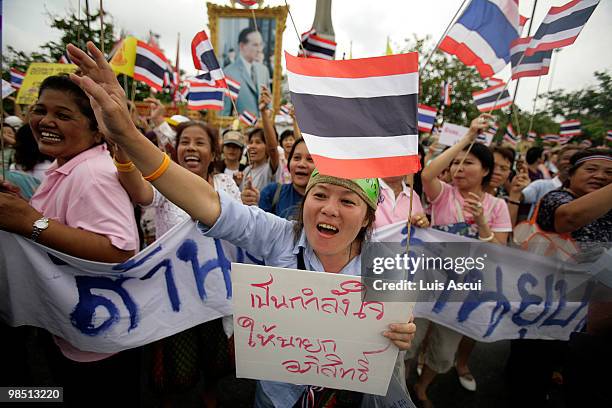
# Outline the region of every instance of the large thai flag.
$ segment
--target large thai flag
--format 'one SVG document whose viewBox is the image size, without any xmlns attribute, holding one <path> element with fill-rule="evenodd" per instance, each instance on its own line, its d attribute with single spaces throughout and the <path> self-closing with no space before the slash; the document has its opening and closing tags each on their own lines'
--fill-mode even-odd
<svg viewBox="0 0 612 408">
<path fill-rule="evenodd" d="M 210 73 L 212 79 L 218 81 L 221 86 L 226 87 L 224 74 L 221 68 L 214 52 L 213 47 L 208 37 L 204 31 L 201 31 L 194 36 L 191 45 L 193 62 L 196 69 L 199 70 L 204 71 L 204 73 Z"/>
<path fill-rule="evenodd" d="M 24 78 L 26 74 L 14 68 L 10 68 L 10 83 L 12 87 L 16 89 L 20 89 L 21 86 Z"/>
<path fill-rule="evenodd" d="M 482 112 L 488 112 L 502 108 L 511 104 L 512 102 L 512 98 L 506 88 L 505 83 L 501 83 L 480 91 L 473 92 L 473 98 L 478 110 Z"/>
<path fill-rule="evenodd" d="M 560 136 L 565 137 L 577 136 L 581 134 L 581 122 L 578 120 L 569 120 L 560 123 Z"/>
<path fill-rule="evenodd" d="M 420 168 L 418 152 L 417 110 L 418 84 L 418 54 L 412 53 L 362 59 L 332 61 L 295 57 L 285 53 L 289 87 L 298 123 L 316 166 L 321 173 L 344 178 L 384 177 L 404 175 L 417 172 Z"/>
<path fill-rule="evenodd" d="M 431 132 L 434 125 L 437 113 L 437 109 L 436 108 L 421 104 L 418 104 L 418 130 L 422 132 L 429 133 Z"/>
<path fill-rule="evenodd" d="M 510 61 L 510 50 L 512 41 L 519 37 L 525 19 L 519 15 L 518 6 L 518 0 L 472 0 L 461 16 L 445 36 L 439 47 L 443 51 L 455 55 L 467 66 L 475 66 L 482 78 L 489 77 L 502 70 Z"/>
<path fill-rule="evenodd" d="M 529 56 L 523 56 L 524 52 L 528 47 L 532 37 L 518 38 L 512 43 L 511 54 L 512 79 L 517 79 L 523 77 L 531 77 L 544 75 L 548 74 L 552 56 L 552 50 L 544 51 L 539 51 Z"/>
<path fill-rule="evenodd" d="M 189 86 L 189 90 L 187 94 L 187 107 L 191 110 L 202 110 L 206 109 L 213 110 L 223 110 L 223 97 L 225 92 L 225 88 L 219 87 L 219 85 L 216 81 L 199 78 L 192 78 L 187 80 Z"/>
<path fill-rule="evenodd" d="M 316 34 L 316 30 L 313 28 L 301 35 L 301 46 L 297 55 L 303 56 L 305 54 L 306 57 L 333 60 L 335 56 L 336 46 L 337 46 L 336 42 L 324 38 Z"/>
<path fill-rule="evenodd" d="M 135 80 L 144 82 L 157 91 L 162 91 L 164 85 L 166 74 L 167 60 L 163 53 L 158 49 L 142 41 L 137 41 L 136 54 L 134 73 L 134 78 Z"/>
<path fill-rule="evenodd" d="M 552 50 L 573 44 L 598 4 L 600 0 L 574 0 L 560 7 L 551 7 L 548 13 L 539 27 L 525 52 L 526 57 L 540 51 Z"/>
</svg>

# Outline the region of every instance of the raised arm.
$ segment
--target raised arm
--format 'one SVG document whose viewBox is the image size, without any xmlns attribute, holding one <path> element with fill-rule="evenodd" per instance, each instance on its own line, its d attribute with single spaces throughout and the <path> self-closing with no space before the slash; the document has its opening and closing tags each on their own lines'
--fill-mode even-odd
<svg viewBox="0 0 612 408">
<path fill-rule="evenodd" d="M 423 185 L 423 189 L 430 201 L 435 200 L 441 192 L 442 186 L 437 177 L 451 164 L 454 159 L 462 150 L 476 139 L 479 131 L 488 128 L 488 122 L 493 116 L 486 114 L 482 114 L 473 120 L 467 133 L 460 140 L 429 163 L 423 170 L 421 174 L 421 178 Z"/>
<path fill-rule="evenodd" d="M 66 47 L 71 59 L 80 69 L 84 76 L 71 75 L 71 79 L 83 89 L 89 97 L 101 130 L 109 140 L 119 145 L 143 174 L 151 175 L 157 171 L 164 161 L 164 154 L 159 149 L 137 130 L 131 119 L 125 99 L 125 94 L 103 54 L 89 41 L 87 47 L 93 59 L 84 52 L 73 45 Z M 164 196 L 187 212 L 191 217 L 200 221 L 206 225 L 211 226 L 215 223 L 221 212 L 219 198 L 213 187 L 200 177 L 170 161 L 168 169 L 152 183 Z"/>
<path fill-rule="evenodd" d="M 290 110 L 290 115 L 292 119 L 294 132 L 294 139 L 296 140 L 303 137 L 302 136 L 301 131 L 298 124 L 295 114 L 295 109 L 293 105 L 291 105 Z"/>
<path fill-rule="evenodd" d="M 121 147 L 117 146 L 114 159 L 117 167 L 119 181 L 130 197 L 133 203 L 140 205 L 148 205 L 152 203 L 154 195 L 152 187 L 150 183 L 143 179 L 142 174 L 136 166 L 131 161 L 129 156 L 125 153 Z"/>
<path fill-rule="evenodd" d="M 574 231 L 589 224 L 595 220 L 607 214 L 612 208 L 612 184 L 608 184 L 607 186 L 587 194 L 566 204 L 561 205 L 555 212 L 555 219 L 554 221 L 555 231 L 559 233 L 565 233 Z"/>
<path fill-rule="evenodd" d="M 262 85 L 259 105 L 263 126 L 264 135 L 271 168 L 274 173 L 278 168 L 279 162 L 278 143 L 274 125 L 274 121 L 271 115 L 271 111 L 269 107 L 272 101 L 269 89 L 263 86 Z"/>
</svg>

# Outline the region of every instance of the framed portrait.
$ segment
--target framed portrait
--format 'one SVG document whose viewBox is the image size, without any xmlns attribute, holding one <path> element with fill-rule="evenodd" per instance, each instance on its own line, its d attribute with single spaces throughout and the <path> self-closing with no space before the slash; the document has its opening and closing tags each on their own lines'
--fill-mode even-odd
<svg viewBox="0 0 612 408">
<path fill-rule="evenodd" d="M 282 76 L 281 69 L 282 35 L 286 27 L 287 7 L 283 6 L 254 9 L 241 9 L 207 3 L 211 41 L 220 64 L 227 78 L 239 83 L 240 87 L 238 97 L 233 105 L 229 97 L 225 96 L 224 109 L 220 111 L 210 111 L 207 116 L 210 121 L 221 126 L 227 126 L 245 110 L 259 117 L 258 100 L 262 85 L 269 87 L 272 93 L 273 111 L 278 111 L 280 105 Z"/>
</svg>

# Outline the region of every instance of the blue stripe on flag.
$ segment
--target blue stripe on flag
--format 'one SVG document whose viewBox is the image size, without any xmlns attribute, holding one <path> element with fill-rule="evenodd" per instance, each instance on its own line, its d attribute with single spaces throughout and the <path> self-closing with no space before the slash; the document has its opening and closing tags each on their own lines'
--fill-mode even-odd
<svg viewBox="0 0 612 408">
<path fill-rule="evenodd" d="M 557 20 L 547 24 L 542 23 L 534 36 L 534 39 L 539 40 L 546 35 L 560 32 L 579 27 L 584 26 L 590 17 L 597 5 L 581 10 L 572 13 L 567 16 L 560 18 Z"/>
</svg>

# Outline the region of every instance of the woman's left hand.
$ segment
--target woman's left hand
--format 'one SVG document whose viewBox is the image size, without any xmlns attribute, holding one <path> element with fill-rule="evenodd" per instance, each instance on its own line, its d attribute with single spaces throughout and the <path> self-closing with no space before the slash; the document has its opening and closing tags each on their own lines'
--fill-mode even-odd
<svg viewBox="0 0 612 408">
<path fill-rule="evenodd" d="M 0 192 L 0 229 L 6 231 L 28 236 L 31 232 L 33 222 L 42 217 L 42 214 L 29 205 L 28 202 L 15 193 L 11 192 Z"/>
<path fill-rule="evenodd" d="M 413 214 L 411 218 L 411 224 L 419 228 L 428 228 L 429 226 L 429 221 L 426 215 L 424 214 Z"/>
<path fill-rule="evenodd" d="M 416 331 L 416 326 L 413 322 L 414 318 L 412 315 L 407 323 L 393 323 L 389 325 L 389 330 L 384 332 L 383 335 L 389 339 L 401 350 L 408 350 L 411 346 L 412 340 L 414 339 Z"/>
</svg>

